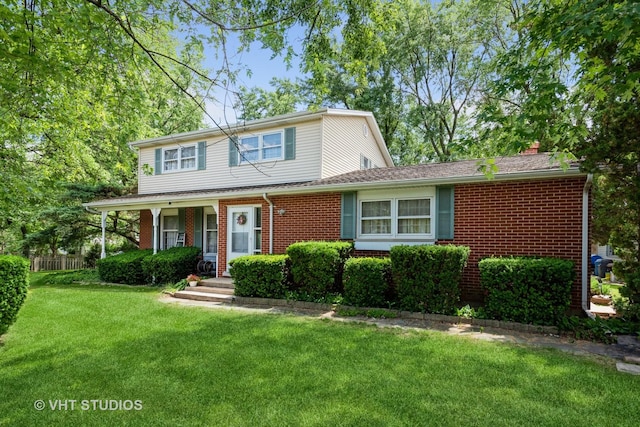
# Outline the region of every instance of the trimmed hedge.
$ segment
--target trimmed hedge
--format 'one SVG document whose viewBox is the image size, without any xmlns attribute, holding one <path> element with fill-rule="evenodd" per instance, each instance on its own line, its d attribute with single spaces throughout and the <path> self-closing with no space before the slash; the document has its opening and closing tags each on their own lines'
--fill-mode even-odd
<svg viewBox="0 0 640 427">
<path fill-rule="evenodd" d="M 96 260 L 96 265 L 100 279 L 105 282 L 126 284 L 133 285 L 141 285 L 152 282 L 145 274 L 142 265 L 143 260 L 153 254 L 153 250 L 149 249 L 147 250 L 139 250 L 127 252 L 102 259 Z"/>
<path fill-rule="evenodd" d="M 185 278 L 196 271 L 198 259 L 201 253 L 201 249 L 196 247 L 175 247 L 162 251 L 147 257 L 142 260 L 142 268 L 146 277 L 151 278 L 154 284 L 158 284 L 175 283 Z"/>
<path fill-rule="evenodd" d="M 235 295 L 246 297 L 273 298 L 284 298 L 288 289 L 288 282 L 290 267 L 289 257 L 286 255 L 251 255 L 239 257 L 230 262 L 230 273 L 234 281 Z"/>
<path fill-rule="evenodd" d="M 397 289 L 400 308 L 409 311 L 422 311 L 432 313 L 453 314 L 460 299 L 460 282 L 463 269 L 466 265 L 470 252 L 470 248 L 465 246 L 443 245 L 430 245 L 408 246 L 403 245 L 392 247 L 390 253 L 392 268 L 393 279 Z"/>
<path fill-rule="evenodd" d="M 15 321 L 18 313 L 27 295 L 29 268 L 30 264 L 28 260 L 24 258 L 16 256 L 0 256 L 0 335 L 3 335 Z"/>
<path fill-rule="evenodd" d="M 555 258 L 511 257 L 506 258 L 486 258 L 479 262 L 481 287 L 486 291 L 487 295 L 485 299 L 485 312 L 489 317 L 502 320 L 545 325 L 555 325 L 569 308 L 571 299 L 571 289 L 574 278 L 573 262 Z"/>
<path fill-rule="evenodd" d="M 306 294 L 312 298 L 321 298 L 330 293 L 342 292 L 342 275 L 345 261 L 353 251 L 353 244 L 349 242 L 301 242 L 290 245 L 285 252 L 290 257 L 292 277 L 296 290 Z"/>
<path fill-rule="evenodd" d="M 387 303 L 393 299 L 391 283 L 391 260 L 388 258 L 378 258 L 365 257 L 361 258 L 351 258 L 346 261 L 344 268 L 343 280 L 344 288 L 344 304 L 359 307 L 385 307 Z"/>
</svg>

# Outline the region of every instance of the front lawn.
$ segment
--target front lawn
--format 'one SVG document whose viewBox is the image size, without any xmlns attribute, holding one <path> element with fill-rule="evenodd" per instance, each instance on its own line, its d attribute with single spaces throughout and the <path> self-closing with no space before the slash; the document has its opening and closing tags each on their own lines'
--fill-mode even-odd
<svg viewBox="0 0 640 427">
<path fill-rule="evenodd" d="M 355 426 L 472 425 L 510 426 L 516 424 L 541 425 L 636 425 L 640 416 L 640 378 L 616 372 L 613 361 L 571 356 L 557 351 L 478 341 L 431 332 L 409 331 L 283 315 L 272 315 L 189 307 L 158 302 L 158 288 L 87 285 L 32 286 L 17 321 L 3 338 L 0 350 L 0 425 L 23 426 L 55 425 L 212 426 L 351 425 Z M 40 399 L 45 409 L 34 409 Z M 59 401 L 66 402 L 66 409 L 60 409 Z"/>
</svg>

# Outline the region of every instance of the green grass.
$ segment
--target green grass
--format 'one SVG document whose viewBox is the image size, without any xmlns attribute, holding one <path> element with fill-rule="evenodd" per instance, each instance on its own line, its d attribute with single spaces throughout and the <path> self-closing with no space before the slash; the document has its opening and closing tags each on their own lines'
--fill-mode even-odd
<svg viewBox="0 0 640 427">
<path fill-rule="evenodd" d="M 640 418 L 640 378 L 616 372 L 613 362 L 565 354 L 557 351 L 478 341 L 432 332 L 377 328 L 373 326 L 283 315 L 260 314 L 182 306 L 158 302 L 158 288 L 87 285 L 33 285 L 16 322 L 4 337 L 0 353 L 0 425 L 21 426 L 127 425 L 138 426 L 250 426 L 315 425 L 361 426 L 468 425 L 512 426 L 516 423 L 557 426 L 594 425 L 635 426 Z M 141 400 L 141 410 L 81 410 L 81 400 Z M 50 410 L 48 400 L 77 399 L 75 410 Z M 44 399 L 47 409 L 34 410 L 34 401 Z"/>
</svg>

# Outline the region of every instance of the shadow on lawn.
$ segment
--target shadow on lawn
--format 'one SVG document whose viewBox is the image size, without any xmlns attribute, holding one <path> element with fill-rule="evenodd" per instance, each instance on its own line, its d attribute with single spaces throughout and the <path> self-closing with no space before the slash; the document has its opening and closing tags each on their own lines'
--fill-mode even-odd
<svg viewBox="0 0 640 427">
<path fill-rule="evenodd" d="M 614 421 L 599 410 L 610 402 L 612 389 L 623 402 L 635 398 L 631 380 L 602 367 L 549 350 L 534 350 L 500 344 L 479 342 L 427 332 L 395 329 L 379 329 L 372 325 L 323 322 L 311 319 L 226 312 L 160 305 L 141 318 L 122 319 L 114 309 L 85 314 L 99 317 L 94 328 L 69 330 L 60 347 L 40 347 L 30 353 L 13 357 L 7 352 L 1 363 L 4 373 L 0 374 L 0 389 L 13 391 L 0 404 L 0 414 L 8 414 L 13 425 L 113 424 L 150 425 L 292 425 L 312 424 L 367 425 L 427 425 L 437 420 L 439 425 L 511 425 L 515 419 L 526 419 L 537 424 L 579 423 L 586 418 L 622 426 L 636 414 L 626 413 Z M 74 399 L 141 400 L 143 409 L 137 411 L 36 411 L 32 406 L 35 399 Z M 158 288 L 116 287 L 93 285 L 45 285 L 57 289 L 80 289 L 95 292 L 158 292 Z M 112 337 L 105 343 L 104 333 Z"/>
</svg>

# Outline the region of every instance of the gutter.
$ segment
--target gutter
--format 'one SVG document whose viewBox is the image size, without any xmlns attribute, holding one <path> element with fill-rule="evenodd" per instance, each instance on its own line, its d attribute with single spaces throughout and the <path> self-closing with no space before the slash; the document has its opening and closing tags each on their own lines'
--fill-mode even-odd
<svg viewBox="0 0 640 427">
<path fill-rule="evenodd" d="M 97 211 L 93 209 L 89 206 L 85 204 L 82 205 L 84 206 L 86 211 L 92 214 L 101 214 L 101 211 Z"/>
<path fill-rule="evenodd" d="M 238 122 L 225 125 L 216 125 L 216 127 L 147 139 L 130 142 L 129 144 L 132 148 L 136 148 L 161 145 L 168 143 L 176 143 L 201 139 L 208 139 L 214 137 L 221 137 L 225 140 L 230 133 L 239 132 L 243 132 L 268 127 L 279 126 L 301 122 L 323 116 L 325 114 L 335 114 L 337 110 L 328 108 L 323 108 L 316 111 L 310 111 L 296 112 L 279 116 L 242 122 Z M 355 110 L 347 110 L 346 114 L 366 116 L 368 113 Z"/>
<path fill-rule="evenodd" d="M 588 240 L 589 232 L 589 194 L 593 179 L 593 173 L 588 173 L 583 190 L 582 211 L 582 265 L 581 272 L 582 290 L 581 295 L 582 309 L 589 317 L 594 318 L 595 316 L 590 310 L 589 297 L 588 299 L 589 289 L 589 238 Z"/>
<path fill-rule="evenodd" d="M 268 198 L 267 193 L 263 193 L 263 198 L 269 205 L 269 254 L 273 254 L 273 221 L 274 205 L 270 199 Z"/>
</svg>

